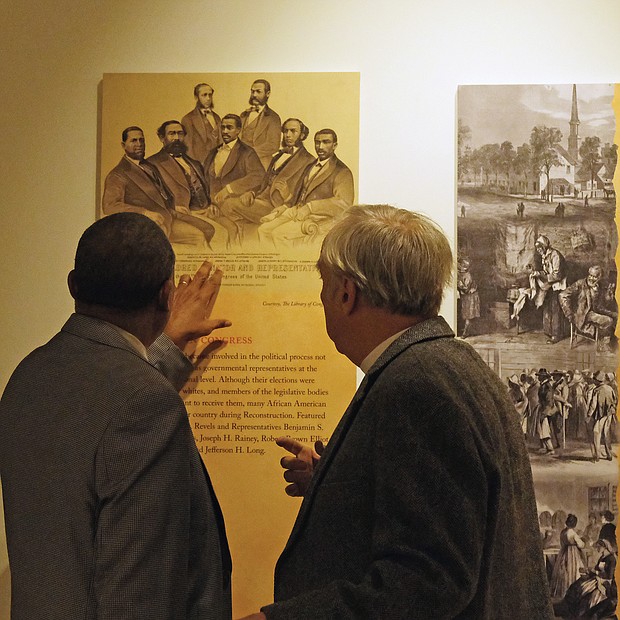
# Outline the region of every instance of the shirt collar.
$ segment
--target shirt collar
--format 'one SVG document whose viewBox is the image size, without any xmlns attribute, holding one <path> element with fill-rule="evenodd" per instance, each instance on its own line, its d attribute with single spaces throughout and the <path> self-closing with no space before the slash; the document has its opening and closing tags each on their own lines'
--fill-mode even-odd
<svg viewBox="0 0 620 620">
<path fill-rule="evenodd" d="M 125 153 L 123 157 L 128 161 L 134 165 L 139 166 L 140 166 L 140 161 L 135 160 L 129 157 L 128 157 Z"/>
<path fill-rule="evenodd" d="M 383 341 L 372 350 L 364 359 L 359 366 L 366 375 L 368 371 L 386 349 L 409 328 L 407 328 L 394 334 Z"/>
<path fill-rule="evenodd" d="M 108 323 L 112 328 L 116 330 L 141 357 L 148 361 L 148 355 L 147 350 L 143 343 L 134 335 L 118 326 L 112 323 Z"/>
<path fill-rule="evenodd" d="M 226 143 L 222 143 L 222 144 L 220 147 L 220 149 L 224 150 L 225 149 L 232 150 L 232 149 L 236 144 L 238 140 L 238 138 L 237 138 L 227 144 Z"/>
</svg>

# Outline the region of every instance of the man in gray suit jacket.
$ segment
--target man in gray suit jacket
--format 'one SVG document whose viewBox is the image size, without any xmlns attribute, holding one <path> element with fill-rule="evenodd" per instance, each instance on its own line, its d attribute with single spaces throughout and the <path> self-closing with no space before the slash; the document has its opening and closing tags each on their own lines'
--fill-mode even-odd
<svg viewBox="0 0 620 620">
<path fill-rule="evenodd" d="M 367 374 L 321 456 L 288 437 L 277 441 L 296 455 L 282 459 L 290 495 L 305 495 L 299 514 L 275 572 L 275 602 L 251 617 L 286 620 L 349 618 L 392 620 L 448 618 L 537 620 L 553 618 L 540 540 L 530 465 L 517 417 L 501 381 L 468 344 L 457 339 L 439 313 L 443 290 L 451 278 L 452 258 L 448 240 L 428 218 L 405 210 L 383 205 L 352 208 L 325 236 L 318 264 L 323 283 L 321 294 L 327 330 L 337 349 Z"/>
<path fill-rule="evenodd" d="M 214 301 L 222 275 L 205 263 L 192 283 L 182 285 L 172 307 L 174 254 L 162 230 L 144 215 L 121 212 L 99 220 L 82 234 L 68 284 L 77 309 L 58 334 L 23 360 L 11 378 L 0 403 L 0 474 L 3 485 L 7 540 L 12 581 L 12 620 L 114 619 L 230 619 L 230 562 L 222 515 L 209 478 L 197 450 L 178 391 L 192 367 L 174 343 L 184 346 L 188 341 L 230 322 L 204 319 Z M 160 335 L 168 322 L 168 336 Z"/>
</svg>

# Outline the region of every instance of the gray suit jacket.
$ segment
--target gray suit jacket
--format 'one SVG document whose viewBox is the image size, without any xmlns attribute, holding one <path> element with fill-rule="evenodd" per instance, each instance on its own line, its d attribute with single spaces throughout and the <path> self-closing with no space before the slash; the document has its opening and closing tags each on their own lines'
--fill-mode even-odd
<svg viewBox="0 0 620 620">
<path fill-rule="evenodd" d="M 122 619 L 230 619 L 230 560 L 221 513 L 191 433 L 184 404 L 170 382 L 155 367 L 140 356 L 115 329 L 106 322 L 74 314 L 50 342 L 31 353 L 14 372 L 0 402 L 0 475 L 3 483 L 8 550 L 12 577 L 12 620 Z M 164 358 L 172 353 L 171 342 L 163 340 L 155 348 L 153 362 L 176 368 L 177 386 L 184 371 Z"/>
<path fill-rule="evenodd" d="M 439 316 L 412 327 L 387 348 L 367 374 L 323 454 L 275 573 L 275 603 L 263 609 L 269 619 L 308 620 L 355 618 L 393 620 L 466 618 L 474 620 L 497 619 L 553 619 L 543 561 L 530 466 L 517 417 L 503 384 L 468 344 L 457 340 L 443 319 Z"/>
</svg>

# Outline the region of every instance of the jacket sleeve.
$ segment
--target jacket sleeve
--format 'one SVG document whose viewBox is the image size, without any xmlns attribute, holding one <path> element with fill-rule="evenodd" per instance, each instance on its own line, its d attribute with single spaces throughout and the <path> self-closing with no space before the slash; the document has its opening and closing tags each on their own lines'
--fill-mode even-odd
<svg viewBox="0 0 620 620">
<path fill-rule="evenodd" d="M 572 322 L 574 315 L 573 303 L 573 299 L 578 293 L 578 281 L 577 281 L 559 293 L 558 297 L 559 303 L 561 307 L 564 314 L 568 320 Z"/>
<path fill-rule="evenodd" d="M 127 620 L 146 617 L 152 620 L 186 617 L 191 494 L 190 433 L 185 408 L 177 394 L 164 382 L 140 387 L 123 405 L 111 421 L 99 445 L 95 462 L 98 505 L 96 517 L 96 564 L 91 589 L 97 605 L 97 618 L 103 620 Z"/>
<path fill-rule="evenodd" d="M 189 359 L 170 339 L 166 334 L 162 333 L 149 348 L 147 353 L 150 361 L 170 382 L 177 391 L 181 390 L 194 370 L 194 366 Z"/>
</svg>

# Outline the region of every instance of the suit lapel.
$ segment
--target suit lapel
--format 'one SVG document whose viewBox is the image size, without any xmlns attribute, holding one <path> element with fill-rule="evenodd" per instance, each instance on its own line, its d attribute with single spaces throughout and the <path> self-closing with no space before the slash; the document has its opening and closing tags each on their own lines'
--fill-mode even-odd
<svg viewBox="0 0 620 620">
<path fill-rule="evenodd" d="M 328 178 L 331 174 L 336 164 L 336 160 L 335 157 L 331 157 L 327 164 L 323 165 L 317 174 L 309 181 L 307 190 L 305 195 L 307 195 L 315 189 Z"/>
<path fill-rule="evenodd" d="M 241 147 L 239 141 L 237 141 L 232 150 L 221 171 L 220 178 L 223 179 L 235 166 L 239 158 L 240 154 Z"/>
<path fill-rule="evenodd" d="M 204 117 L 198 108 L 195 108 L 192 117 L 192 123 L 202 139 L 205 143 L 207 140 L 207 124 L 209 123 L 208 119 Z M 210 129 L 210 123 L 209 126 Z"/>
<path fill-rule="evenodd" d="M 288 167 L 287 173 L 288 173 L 287 178 L 297 173 L 301 170 L 305 170 L 309 163 L 314 160 L 302 144 L 298 149 L 286 163 L 284 167 Z"/>
<path fill-rule="evenodd" d="M 267 120 L 264 118 L 270 114 L 270 108 L 266 104 L 263 110 L 256 120 L 256 126 L 254 134 L 254 141 L 261 134 L 266 130 L 268 123 L 268 118 Z"/>
<path fill-rule="evenodd" d="M 164 151 L 162 154 L 161 163 L 162 167 L 174 181 L 177 185 L 181 187 L 184 192 L 188 192 L 185 176 L 179 164 L 176 163 L 173 158 Z"/>
<path fill-rule="evenodd" d="M 289 548 L 293 546 L 298 534 L 302 531 L 307 516 L 313 506 L 316 489 L 324 477 L 332 461 L 356 416 L 367 392 L 374 379 L 367 375 L 360 384 L 352 400 L 337 426 L 329 441 L 324 453 L 321 457 L 303 501 L 294 525 L 282 555 L 283 556 Z"/>
</svg>

